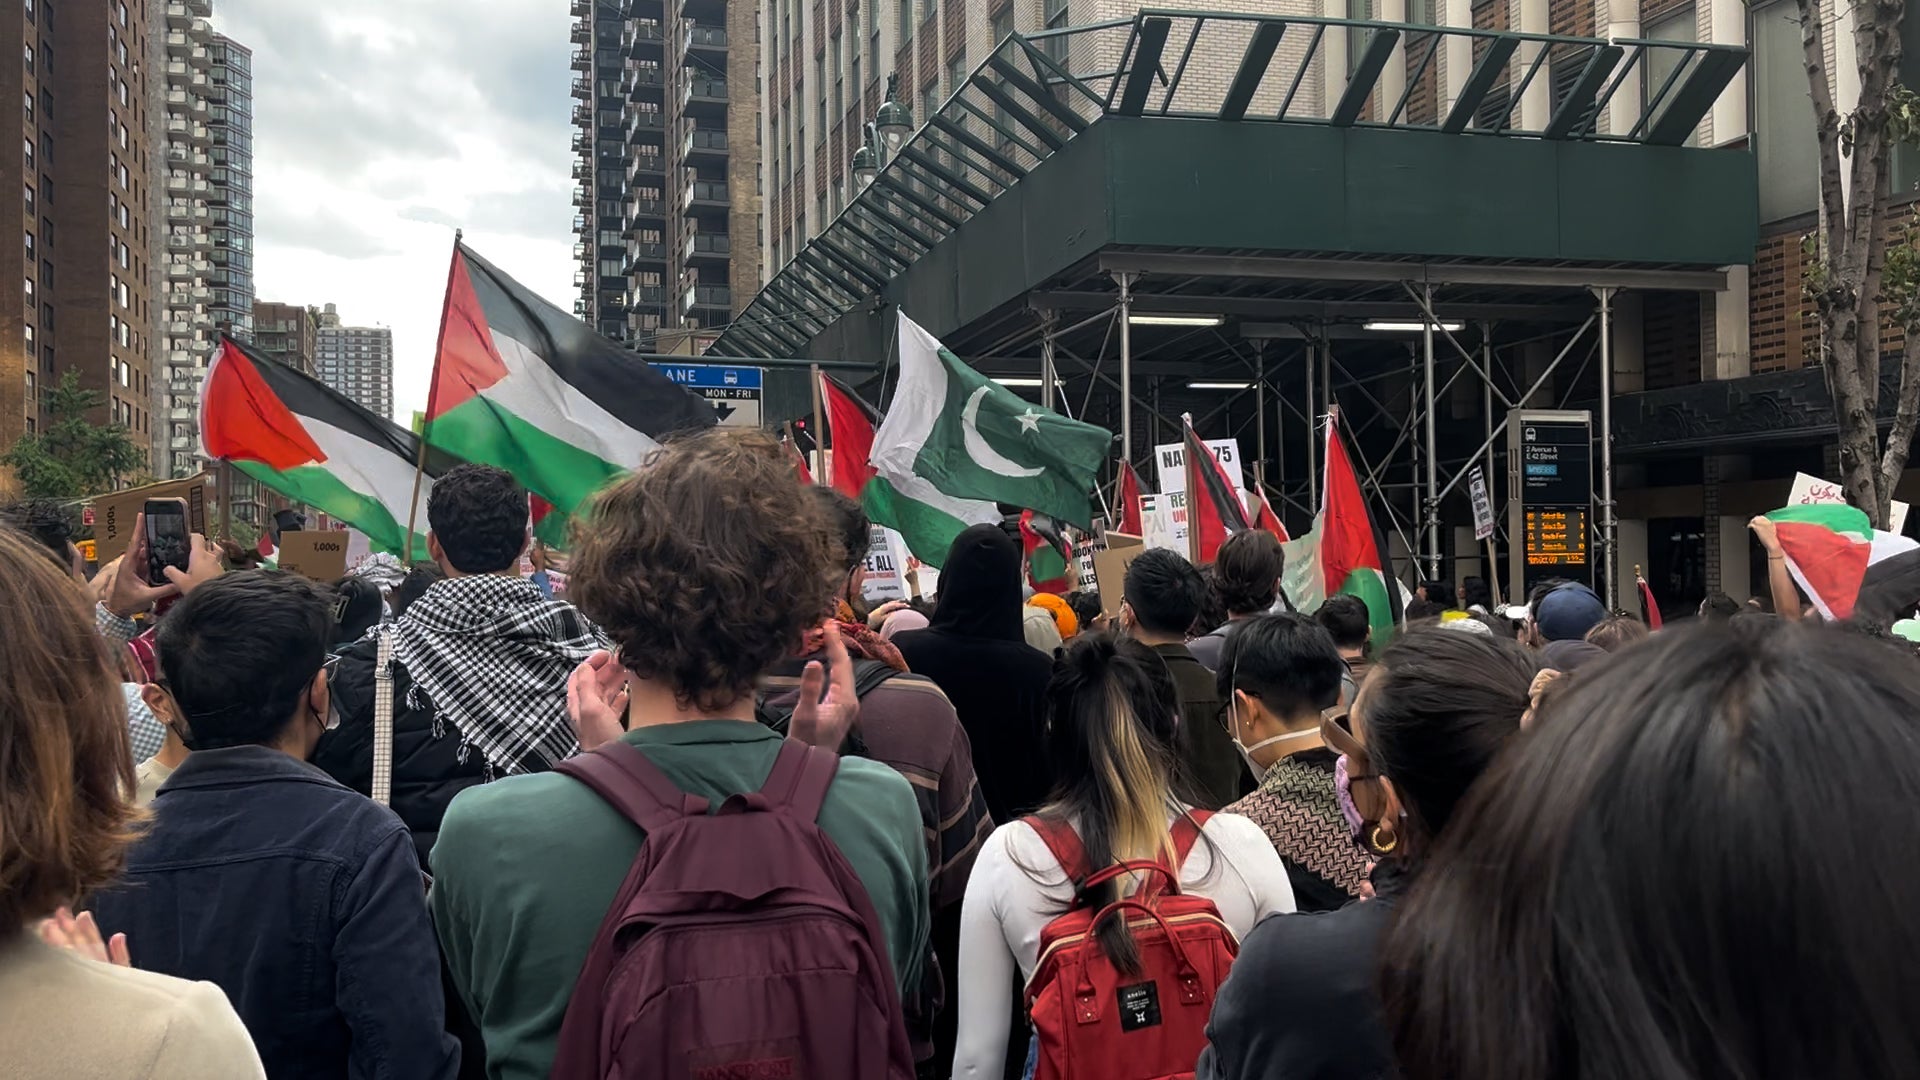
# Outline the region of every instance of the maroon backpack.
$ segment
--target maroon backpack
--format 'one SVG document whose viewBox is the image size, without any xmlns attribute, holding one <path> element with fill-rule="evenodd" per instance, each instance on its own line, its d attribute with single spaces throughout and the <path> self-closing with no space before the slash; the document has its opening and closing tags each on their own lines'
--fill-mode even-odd
<svg viewBox="0 0 1920 1080">
<path fill-rule="evenodd" d="M 787 740 L 760 792 L 732 795 L 711 815 L 708 799 L 684 793 L 639 751 L 621 740 L 561 763 L 557 770 L 581 781 L 642 828 L 646 837 L 594 940 L 565 1015 L 551 1076 L 559 1080 L 778 1080 L 909 1080 L 915 1073 L 882 926 L 860 879 L 815 820 L 839 765 L 838 756 Z"/>
</svg>

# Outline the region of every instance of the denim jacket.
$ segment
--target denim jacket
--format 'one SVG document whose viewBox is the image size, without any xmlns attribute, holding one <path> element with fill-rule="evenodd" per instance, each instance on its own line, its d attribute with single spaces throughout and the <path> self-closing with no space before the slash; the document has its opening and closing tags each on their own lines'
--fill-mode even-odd
<svg viewBox="0 0 1920 1080">
<path fill-rule="evenodd" d="M 220 985 L 245 1023 L 272 1079 L 442 1080 L 458 1073 L 459 1047 L 445 1032 L 440 962 L 413 843 L 399 818 L 306 763 L 273 749 L 249 746 L 193 752 L 158 791 L 153 828 L 130 852 L 125 878 L 92 904 L 104 933 L 126 932 L 135 967 Z"/>
</svg>

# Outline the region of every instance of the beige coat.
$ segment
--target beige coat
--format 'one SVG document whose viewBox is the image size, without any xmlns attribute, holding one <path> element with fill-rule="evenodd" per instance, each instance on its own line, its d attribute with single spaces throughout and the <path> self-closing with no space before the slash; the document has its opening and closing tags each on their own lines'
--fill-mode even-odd
<svg viewBox="0 0 1920 1080">
<path fill-rule="evenodd" d="M 264 1080 L 264 1070 L 246 1029 L 218 986 L 98 962 L 47 946 L 23 931 L 0 941 L 0 1077 L 4 1080 Z"/>
</svg>

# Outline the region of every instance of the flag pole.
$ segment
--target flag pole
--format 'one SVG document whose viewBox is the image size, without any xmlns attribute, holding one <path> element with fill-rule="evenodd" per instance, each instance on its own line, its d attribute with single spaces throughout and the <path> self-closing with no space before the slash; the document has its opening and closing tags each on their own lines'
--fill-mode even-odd
<svg viewBox="0 0 1920 1080">
<path fill-rule="evenodd" d="M 459 268 L 463 230 L 456 228 L 448 274 L 448 285 L 443 301 L 443 310 L 436 342 L 436 349 L 430 381 L 428 406 L 422 417 L 421 430 L 415 434 L 418 442 L 405 542 L 404 562 L 413 563 L 413 547 L 418 514 L 418 503 L 427 456 L 428 443 L 426 435 L 432 421 L 437 393 L 441 351 L 443 347 L 451 306 L 451 296 L 454 278 Z"/>
<path fill-rule="evenodd" d="M 813 426 L 813 433 L 816 444 L 816 466 L 814 478 L 816 485 L 827 483 L 825 430 L 823 426 L 823 414 L 822 373 L 819 364 L 814 364 L 810 366 L 810 374 Z"/>
</svg>

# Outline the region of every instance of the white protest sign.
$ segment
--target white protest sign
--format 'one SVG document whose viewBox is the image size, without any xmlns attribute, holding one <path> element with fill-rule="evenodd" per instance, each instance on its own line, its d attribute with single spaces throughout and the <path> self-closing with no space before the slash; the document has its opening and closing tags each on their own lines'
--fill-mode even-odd
<svg viewBox="0 0 1920 1080">
<path fill-rule="evenodd" d="M 890 529 L 877 525 L 871 527 L 869 548 L 865 560 L 865 576 L 862 587 L 863 598 L 871 604 L 908 598 L 905 577 L 906 558 L 904 541 L 900 534 Z"/>
<path fill-rule="evenodd" d="M 1160 492 L 1164 495 L 1186 493 L 1186 472 L 1184 458 L 1184 442 L 1155 446 Z M 1234 488 L 1244 496 L 1246 490 L 1243 469 L 1237 439 L 1206 440 L 1205 444 L 1218 460 L 1232 481 Z"/>
<path fill-rule="evenodd" d="M 1175 550 L 1184 555 L 1187 551 L 1187 511 L 1183 495 L 1177 501 L 1172 495 L 1144 495 L 1140 497 L 1144 547 Z"/>
<path fill-rule="evenodd" d="M 1787 501 L 1788 506 L 1828 504 L 1845 504 L 1846 500 L 1841 485 L 1802 473 L 1797 473 Z M 1895 500 L 1891 503 L 1888 532 L 1902 534 L 1910 504 Z"/>
<path fill-rule="evenodd" d="M 1469 489 L 1475 524 L 1475 539 L 1483 542 L 1493 535 L 1496 529 L 1494 513 L 1484 473 L 1480 466 L 1476 465 L 1469 470 Z"/>
</svg>

